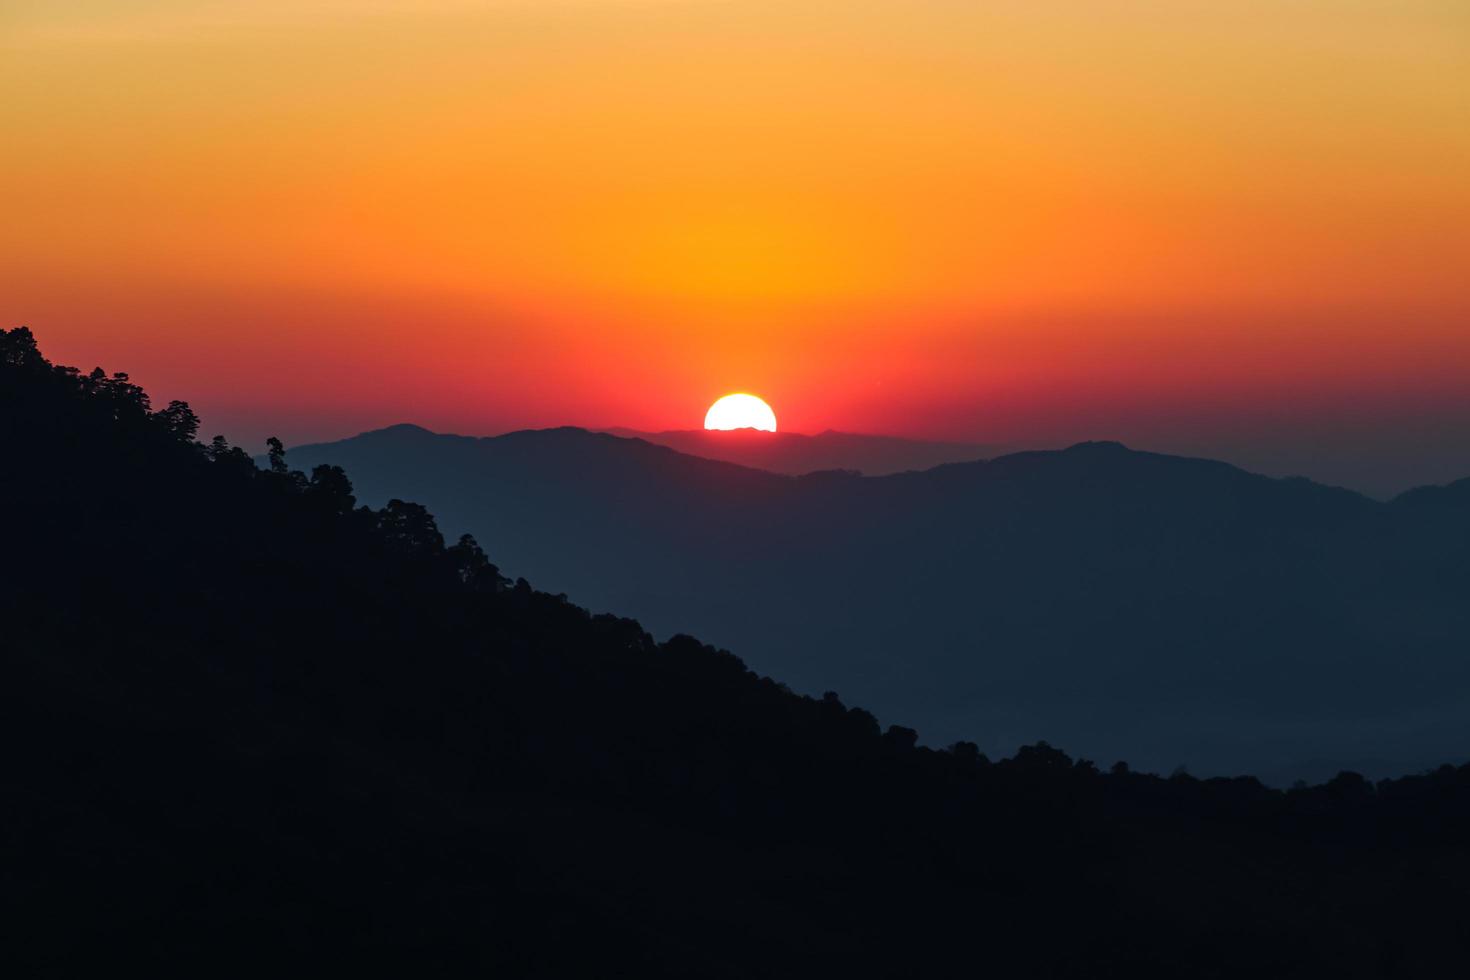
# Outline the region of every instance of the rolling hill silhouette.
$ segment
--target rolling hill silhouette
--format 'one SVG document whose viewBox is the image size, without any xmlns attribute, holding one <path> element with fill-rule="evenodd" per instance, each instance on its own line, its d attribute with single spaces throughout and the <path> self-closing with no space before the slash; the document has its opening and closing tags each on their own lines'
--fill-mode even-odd
<svg viewBox="0 0 1470 980">
<path fill-rule="evenodd" d="M 885 475 L 904 471 L 928 469 L 945 463 L 971 461 L 995 455 L 998 448 L 971 444 L 915 440 L 896 437 L 847 433 L 829 430 L 813 435 L 785 432 L 765 432 L 752 429 L 728 431 L 674 430 L 653 433 L 615 427 L 604 431 L 625 438 L 636 438 L 692 455 L 795 476 L 825 470 L 852 470 L 867 475 Z"/>
<path fill-rule="evenodd" d="M 1136 452 L 1115 443 L 1093 443 L 875 478 L 824 472 L 795 478 L 684 455 L 646 442 L 567 428 L 475 439 L 400 425 L 336 443 L 293 448 L 294 461 L 345 465 L 369 502 L 402 495 L 426 502 L 449 529 L 473 531 L 507 567 L 592 607 L 633 614 L 658 634 L 689 631 L 740 651 L 753 665 L 811 693 L 834 686 L 887 717 L 912 721 L 938 742 L 965 736 L 999 752 L 1045 737 L 1101 759 L 1124 758 L 1155 771 L 1256 772 L 1278 781 L 1325 776 L 1346 765 L 1379 775 L 1427 765 L 1470 746 L 1470 657 L 1470 482 L 1414 491 L 1387 504 L 1299 479 L 1269 479 L 1217 462 Z"/>
<path fill-rule="evenodd" d="M 1372 783 L 1347 772 L 1321 786 L 1273 792 L 1254 780 L 1163 779 L 1075 760 L 1041 743 L 994 762 L 968 742 L 937 752 L 832 695 L 804 698 L 687 635 L 659 644 L 634 621 L 587 611 L 504 577 L 472 539 L 447 544 L 433 515 L 412 502 L 360 507 L 347 473 L 328 465 L 292 471 L 278 442 L 261 468 L 222 439 L 196 443 L 197 417 L 180 401 L 157 410 L 127 376 L 52 367 L 23 328 L 0 333 L 0 502 L 7 519 L 0 642 L 0 889 L 6 974 L 76 976 L 141 970 L 232 975 L 288 972 L 736 978 L 950 976 L 1046 977 L 1443 976 L 1467 954 L 1464 826 L 1470 818 L 1470 766 Z M 641 472 L 652 458 L 739 510 L 740 495 L 820 487 L 565 430 L 506 439 L 508 458 L 521 472 L 575 474 L 560 450 L 579 445 L 589 473 Z M 1410 522 L 1427 536 L 1466 493 L 1463 487 L 1415 494 Z M 378 438 L 422 445 L 424 434 L 400 430 Z"/>
</svg>

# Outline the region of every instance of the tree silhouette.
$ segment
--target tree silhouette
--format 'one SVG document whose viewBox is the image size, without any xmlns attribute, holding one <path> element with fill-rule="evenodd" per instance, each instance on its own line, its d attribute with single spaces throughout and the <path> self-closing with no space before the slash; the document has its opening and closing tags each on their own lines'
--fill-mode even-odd
<svg viewBox="0 0 1470 980">
<path fill-rule="evenodd" d="M 434 519 L 422 505 L 392 498 L 378 515 L 378 528 L 384 540 L 394 549 L 404 554 L 435 554 L 444 550 L 444 540 Z"/>
<path fill-rule="evenodd" d="M 350 512 L 356 504 L 351 482 L 342 468 L 334 465 L 322 464 L 313 468 L 308 487 L 308 496 L 332 513 L 343 514 Z"/>
<path fill-rule="evenodd" d="M 167 407 L 158 413 L 158 418 L 168 432 L 180 441 L 191 442 L 196 438 L 200 423 L 199 419 L 186 402 L 175 400 L 169 403 Z"/>
<path fill-rule="evenodd" d="M 475 591 L 500 591 L 510 583 L 500 573 L 499 569 L 488 558 L 471 534 L 463 534 L 455 545 L 446 550 L 462 583 Z"/>
<path fill-rule="evenodd" d="M 283 474 L 288 473 L 288 467 L 285 460 L 285 447 L 278 437 L 272 436 L 267 439 L 269 467 L 272 473 Z"/>
</svg>

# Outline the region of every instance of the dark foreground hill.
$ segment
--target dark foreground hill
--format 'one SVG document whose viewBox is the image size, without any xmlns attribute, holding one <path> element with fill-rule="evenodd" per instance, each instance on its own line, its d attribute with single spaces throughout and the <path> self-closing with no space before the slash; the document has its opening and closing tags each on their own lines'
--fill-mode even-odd
<svg viewBox="0 0 1470 980">
<path fill-rule="evenodd" d="M 501 576 L 472 541 L 446 546 L 428 512 L 397 500 L 376 511 L 357 506 L 341 470 L 288 471 L 278 452 L 265 471 L 221 441 L 199 446 L 187 405 L 155 410 L 125 377 L 52 368 L 23 329 L 0 334 L 0 496 L 7 518 L 0 603 L 1 955 L 7 975 L 393 973 L 627 977 L 996 976 L 1052 977 L 1427 976 L 1470 953 L 1466 931 L 1470 768 L 1371 784 L 1351 775 L 1285 794 L 1246 780 L 1163 779 L 1095 768 L 1040 745 L 993 763 L 969 744 L 938 753 L 836 699 L 797 697 L 726 654 L 684 637 L 657 645 L 634 621 L 589 613 Z"/>
<path fill-rule="evenodd" d="M 1131 451 L 1115 443 L 1094 443 L 876 478 L 830 473 L 793 478 L 682 455 L 644 442 L 565 428 L 474 439 L 400 426 L 332 444 L 292 449 L 296 462 L 343 464 L 369 503 L 401 495 L 427 504 L 448 529 L 474 532 L 507 568 L 593 608 L 633 615 L 660 636 L 685 631 L 739 651 L 751 664 L 810 694 L 834 687 L 888 719 L 914 724 L 939 744 L 965 737 L 1001 753 L 1044 737 L 1101 760 L 1126 759 L 1151 771 L 1262 775 L 1283 784 L 1354 768 L 1379 777 L 1468 756 L 1470 744 L 1470 482 L 1412 492 L 1388 504 L 1302 480 L 1271 480 L 1222 463 Z"/>
<path fill-rule="evenodd" d="M 729 431 L 683 430 L 648 432 L 626 429 L 609 429 L 608 433 L 626 438 L 636 438 L 692 455 L 795 476 L 824 470 L 850 470 L 873 476 L 930 468 L 946 463 L 971 461 L 995 455 L 997 448 L 963 443 L 939 442 L 841 432 L 830 430 L 813 435 L 785 432 L 766 432 L 750 429 Z"/>
</svg>

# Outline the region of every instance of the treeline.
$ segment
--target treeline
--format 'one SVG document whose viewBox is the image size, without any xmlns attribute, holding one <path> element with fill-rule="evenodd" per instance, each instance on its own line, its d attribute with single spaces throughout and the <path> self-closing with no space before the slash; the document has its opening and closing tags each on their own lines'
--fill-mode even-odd
<svg viewBox="0 0 1470 980">
<path fill-rule="evenodd" d="M 411 502 L 359 508 L 340 468 L 294 472 L 274 439 L 265 469 L 222 439 L 198 443 L 198 419 L 182 401 L 157 410 L 126 375 L 51 366 L 25 328 L 0 332 L 0 502 L 6 515 L 2 713 L 8 802 L 0 818 L 9 957 L 29 969 L 74 973 L 103 964 L 154 963 L 215 973 L 283 964 L 562 976 L 1024 975 L 1029 976 L 1415 976 L 1466 952 L 1470 766 L 1372 784 L 1352 774 L 1282 793 L 1249 778 L 1211 781 L 1103 770 L 1042 744 L 994 762 L 970 742 L 938 752 L 836 696 L 802 697 L 689 636 L 658 643 L 633 621 L 587 611 L 504 577 L 472 538 L 447 545 L 431 514 Z"/>
</svg>

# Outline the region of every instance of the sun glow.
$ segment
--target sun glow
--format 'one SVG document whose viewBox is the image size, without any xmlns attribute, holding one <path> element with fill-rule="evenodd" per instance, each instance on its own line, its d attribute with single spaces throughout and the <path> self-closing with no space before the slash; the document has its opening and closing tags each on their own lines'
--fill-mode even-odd
<svg viewBox="0 0 1470 980">
<path fill-rule="evenodd" d="M 775 415 L 767 403 L 754 395 L 738 393 L 724 396 L 716 401 L 707 412 L 704 424 L 706 430 L 754 429 L 775 432 L 777 427 Z"/>
</svg>

